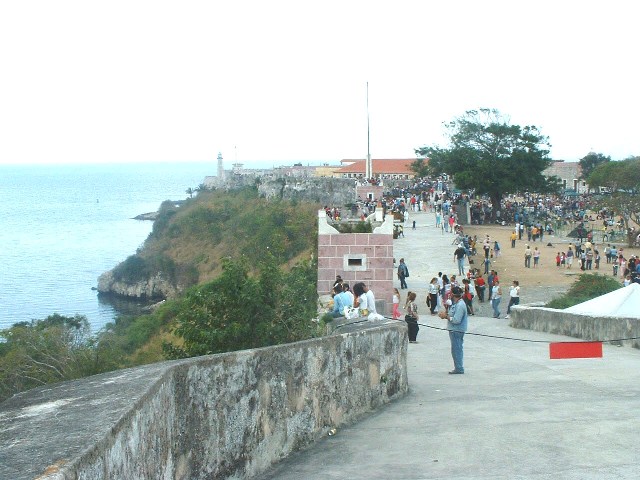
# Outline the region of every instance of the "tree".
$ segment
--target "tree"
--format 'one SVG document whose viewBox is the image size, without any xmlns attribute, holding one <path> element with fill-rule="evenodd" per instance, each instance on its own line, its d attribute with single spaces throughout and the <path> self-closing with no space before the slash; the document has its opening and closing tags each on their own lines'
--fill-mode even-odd
<svg viewBox="0 0 640 480">
<path fill-rule="evenodd" d="M 579 160 L 579 164 L 581 169 L 581 179 L 586 180 L 594 169 L 600 164 L 610 162 L 611 158 L 600 153 L 591 152 Z"/>
<path fill-rule="evenodd" d="M 100 347 L 92 337 L 86 317 L 79 315 L 69 317 L 54 314 L 44 319 L 18 323 L 7 329 L 0 331 L 0 337 L 4 339 L 3 347 L 0 351 L 0 401 L 18 392 L 49 383 L 78 378 L 106 371 L 114 366 L 103 357 L 99 358 Z"/>
<path fill-rule="evenodd" d="M 603 162 L 596 166 L 591 172 L 587 178 L 587 180 L 591 186 L 600 187 L 605 187 L 614 192 L 623 191 L 628 193 L 635 194 L 640 190 L 640 157 L 631 157 L 623 161 Z"/>
<path fill-rule="evenodd" d="M 424 158 L 418 158 L 410 165 L 410 169 L 414 172 L 417 178 L 427 177 L 429 173 L 429 166 L 427 162 L 426 162 Z"/>
<path fill-rule="evenodd" d="M 494 109 L 470 110 L 445 125 L 449 142 L 448 149 L 434 146 L 423 146 L 415 150 L 418 157 L 429 157 L 429 169 L 432 174 L 448 173 L 458 188 L 472 190 L 479 194 L 485 194 L 489 196 L 494 207 L 492 213 L 493 219 L 505 194 L 528 190 L 539 192 L 559 191 L 559 179 L 555 177 L 547 177 L 543 173 L 552 161 L 547 157 L 549 145 L 547 137 L 542 135 L 537 127 L 510 125 L 509 120 Z"/>
<path fill-rule="evenodd" d="M 610 194 L 603 197 L 599 203 L 600 208 L 605 208 L 620 217 L 626 232 L 629 245 L 634 243 L 637 230 L 631 231 L 631 222 L 635 223 L 636 227 L 640 225 L 640 198 L 637 194 L 640 190 L 640 157 L 632 157 L 623 161 L 614 161 L 601 163 L 592 171 L 587 180 L 590 186 L 607 188 Z"/>
<path fill-rule="evenodd" d="M 162 345 L 168 358 L 179 358 L 261 347 L 300 340 L 312 336 L 315 330 L 311 320 L 316 314 L 317 297 L 316 288 L 316 267 L 310 263 L 297 264 L 288 274 L 281 271 L 272 255 L 267 255 L 256 276 L 250 276 L 247 261 L 227 259 L 223 261 L 223 273 L 214 281 L 192 288 L 183 299 L 184 307 L 177 316 L 174 333 L 182 339 L 181 345 L 169 344 Z"/>
</svg>

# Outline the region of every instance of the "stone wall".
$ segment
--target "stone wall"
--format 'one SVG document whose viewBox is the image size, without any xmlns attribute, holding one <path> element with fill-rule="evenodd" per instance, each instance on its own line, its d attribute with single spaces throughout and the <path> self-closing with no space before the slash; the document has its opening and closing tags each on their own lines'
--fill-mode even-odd
<svg viewBox="0 0 640 480">
<path fill-rule="evenodd" d="M 105 479 L 109 478 L 180 479 L 249 478 L 260 473 L 295 450 L 306 447 L 326 434 L 330 429 L 356 420 L 364 414 L 406 393 L 408 388 L 406 365 L 407 343 L 406 326 L 396 321 L 352 332 L 285 345 L 155 364 L 43 387 L 17 395 L 0 405 L 0 479 Z"/>
<path fill-rule="evenodd" d="M 613 340 L 636 337 L 640 337 L 640 319 L 590 316 L 567 313 L 562 310 L 541 307 L 525 306 L 515 306 L 511 308 L 510 323 L 512 327 L 563 335 L 591 341 L 600 340 Z M 640 349 L 640 343 L 638 339 L 621 341 L 616 343 Z"/>
<path fill-rule="evenodd" d="M 208 188 L 237 188 L 243 186 L 256 185 L 260 194 L 269 199 L 283 199 L 313 202 L 324 205 L 341 207 L 355 202 L 356 196 L 355 179 L 320 177 L 307 177 L 303 178 L 271 175 L 265 176 L 246 174 L 244 175 L 233 175 L 226 178 L 224 184 L 220 185 L 216 177 L 205 177 L 204 185 Z"/>
</svg>

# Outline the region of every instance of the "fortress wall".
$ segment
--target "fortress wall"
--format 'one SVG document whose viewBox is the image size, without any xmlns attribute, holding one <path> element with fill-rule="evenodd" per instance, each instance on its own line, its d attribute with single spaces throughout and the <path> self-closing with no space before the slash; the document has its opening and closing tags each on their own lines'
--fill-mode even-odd
<svg viewBox="0 0 640 480">
<path fill-rule="evenodd" d="M 406 326 L 397 321 L 352 332 L 284 345 L 155 364 L 43 387 L 19 394 L 0 405 L 0 478 L 25 479 L 49 479 L 163 478 L 168 479 L 248 478 L 260 473 L 295 450 L 307 447 L 334 428 L 351 422 L 407 392 L 406 348 Z"/>
<path fill-rule="evenodd" d="M 513 306 L 511 310 L 510 323 L 512 327 L 532 330 L 573 337 L 586 340 L 613 340 L 634 337 L 640 337 L 640 319 L 591 316 L 567 313 L 561 310 L 541 307 L 523 306 Z M 640 349 L 640 341 L 635 339 L 619 342 L 620 344 Z"/>
</svg>

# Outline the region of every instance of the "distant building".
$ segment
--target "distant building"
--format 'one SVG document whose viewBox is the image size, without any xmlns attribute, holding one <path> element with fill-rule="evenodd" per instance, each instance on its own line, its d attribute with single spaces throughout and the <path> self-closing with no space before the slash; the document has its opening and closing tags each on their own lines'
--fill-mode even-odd
<svg viewBox="0 0 640 480">
<path fill-rule="evenodd" d="M 403 180 L 415 178 L 415 174 L 411 169 L 411 164 L 417 159 L 413 158 L 411 159 L 372 159 L 372 177 L 382 179 L 401 179 Z M 340 161 L 343 166 L 335 170 L 335 176 L 346 178 L 365 178 L 366 172 L 366 159 L 344 159 Z"/>
<path fill-rule="evenodd" d="M 551 166 L 548 167 L 543 173 L 547 176 L 555 176 L 559 177 L 562 183 L 564 191 L 573 191 L 579 194 L 586 193 L 589 188 L 585 180 L 580 179 L 582 172 L 579 162 L 566 162 L 563 160 L 554 160 Z"/>
</svg>

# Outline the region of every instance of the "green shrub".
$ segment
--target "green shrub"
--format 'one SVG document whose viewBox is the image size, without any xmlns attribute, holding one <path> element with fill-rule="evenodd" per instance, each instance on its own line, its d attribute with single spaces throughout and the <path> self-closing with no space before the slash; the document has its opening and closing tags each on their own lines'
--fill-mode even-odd
<svg viewBox="0 0 640 480">
<path fill-rule="evenodd" d="M 582 274 L 574 283 L 564 296 L 551 300 L 545 307 L 559 309 L 564 309 L 576 305 L 621 288 L 621 284 L 613 277 L 597 274 Z"/>
</svg>

